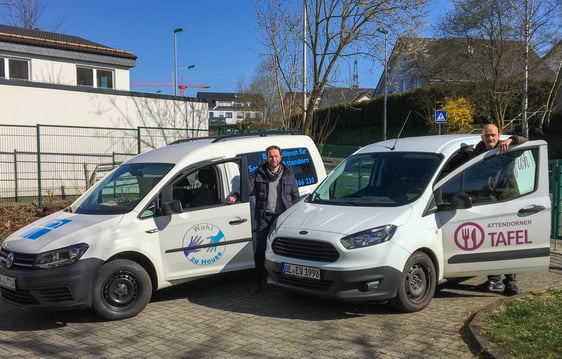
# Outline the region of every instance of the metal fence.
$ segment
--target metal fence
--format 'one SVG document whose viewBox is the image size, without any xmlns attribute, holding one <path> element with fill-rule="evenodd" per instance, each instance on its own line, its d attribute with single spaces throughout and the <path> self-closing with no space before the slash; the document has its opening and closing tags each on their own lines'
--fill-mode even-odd
<svg viewBox="0 0 562 359">
<path fill-rule="evenodd" d="M 176 140 L 191 137 L 209 136 L 209 130 L 147 127 L 129 128 L 117 128 L 41 125 L 30 126 L 16 125 L 0 125 L 0 203 L 35 201 L 41 206 L 45 195 L 51 198 L 63 198 L 82 194 L 96 177 L 139 153 L 168 144 Z"/>
</svg>

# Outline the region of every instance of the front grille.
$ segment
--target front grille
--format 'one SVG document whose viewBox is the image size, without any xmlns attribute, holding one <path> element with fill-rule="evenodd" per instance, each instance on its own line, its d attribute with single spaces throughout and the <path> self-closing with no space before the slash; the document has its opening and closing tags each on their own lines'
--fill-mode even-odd
<svg viewBox="0 0 562 359">
<path fill-rule="evenodd" d="M 70 291 L 67 287 L 61 287 L 57 288 L 50 288 L 46 289 L 34 290 L 33 292 L 38 299 L 42 303 L 54 303 L 74 300 L 74 299 Z"/>
<path fill-rule="evenodd" d="M 14 256 L 14 259 L 13 263 L 12 268 L 18 268 L 16 267 L 24 268 L 28 268 L 32 267 L 35 261 L 35 254 L 25 254 L 21 253 L 13 252 Z M 0 262 L 5 263 L 8 256 L 9 252 L 4 249 L 0 249 Z"/>
<path fill-rule="evenodd" d="M 318 289 L 323 290 L 327 290 L 331 287 L 334 282 L 332 281 L 320 280 L 314 280 L 283 275 L 279 274 L 278 278 L 279 282 L 294 286 L 310 288 Z"/>
<path fill-rule="evenodd" d="M 0 288 L 0 294 L 5 299 L 12 302 L 24 305 L 34 305 L 46 303 L 57 303 L 67 301 L 73 301 L 74 299 L 70 291 L 67 287 L 60 287 L 56 288 L 37 289 L 32 291 L 17 289 L 19 290 L 11 290 L 4 288 Z"/>
<path fill-rule="evenodd" d="M 33 305 L 40 303 L 33 297 L 29 291 L 25 290 L 15 290 L 15 291 L 3 288 L 0 288 L 0 293 L 3 298 L 9 301 L 20 304 L 25 305 Z"/>
<path fill-rule="evenodd" d="M 339 257 L 339 252 L 330 244 L 325 242 L 292 238 L 285 238 L 280 237 L 273 239 L 272 248 L 275 254 L 282 256 L 306 260 L 325 262 L 335 262 Z"/>
</svg>

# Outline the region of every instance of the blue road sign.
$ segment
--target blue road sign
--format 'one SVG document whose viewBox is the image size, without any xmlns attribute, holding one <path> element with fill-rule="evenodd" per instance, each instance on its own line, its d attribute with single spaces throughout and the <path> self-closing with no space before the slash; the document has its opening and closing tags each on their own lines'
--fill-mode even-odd
<svg viewBox="0 0 562 359">
<path fill-rule="evenodd" d="M 441 124 L 446 123 L 447 115 L 446 111 L 444 110 L 436 110 L 435 115 L 435 123 Z"/>
</svg>

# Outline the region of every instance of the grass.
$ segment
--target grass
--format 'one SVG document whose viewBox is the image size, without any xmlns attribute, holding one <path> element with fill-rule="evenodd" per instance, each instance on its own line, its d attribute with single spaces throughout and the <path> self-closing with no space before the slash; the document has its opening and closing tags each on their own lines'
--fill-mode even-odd
<svg viewBox="0 0 562 359">
<path fill-rule="evenodd" d="M 488 317 L 484 322 L 483 327 L 493 342 L 508 352 L 515 358 L 562 358 L 562 289 L 558 288 L 534 294 L 530 296 L 506 302 Z"/>
</svg>

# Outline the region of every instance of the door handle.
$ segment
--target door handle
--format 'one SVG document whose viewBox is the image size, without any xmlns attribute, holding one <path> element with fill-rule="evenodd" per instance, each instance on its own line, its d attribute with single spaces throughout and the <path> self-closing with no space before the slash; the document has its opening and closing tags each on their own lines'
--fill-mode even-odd
<svg viewBox="0 0 562 359">
<path fill-rule="evenodd" d="M 247 222 L 247 219 L 235 219 L 237 220 L 233 220 L 229 221 L 229 224 L 232 225 L 237 225 Z"/>
<path fill-rule="evenodd" d="M 545 209 L 545 207 L 543 206 L 537 205 L 533 205 L 529 208 L 521 208 L 518 212 L 518 214 L 523 215 L 537 213 Z"/>
<path fill-rule="evenodd" d="M 149 234 L 151 234 L 159 232 L 158 228 L 154 228 L 152 229 L 144 231 Z"/>
</svg>

